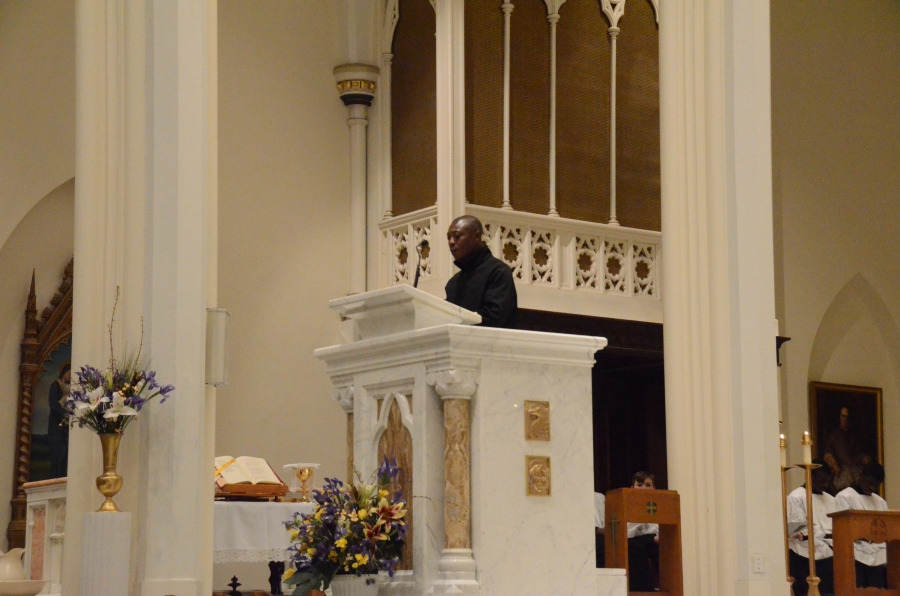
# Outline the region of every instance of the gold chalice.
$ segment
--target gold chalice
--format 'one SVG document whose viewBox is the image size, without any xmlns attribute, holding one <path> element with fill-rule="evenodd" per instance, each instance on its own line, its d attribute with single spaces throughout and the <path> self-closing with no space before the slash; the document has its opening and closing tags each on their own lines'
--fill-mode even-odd
<svg viewBox="0 0 900 596">
<path fill-rule="evenodd" d="M 296 477 L 301 483 L 299 490 L 300 498 L 300 502 L 310 502 L 309 497 L 310 490 L 307 483 L 313 479 L 314 475 L 314 469 L 310 468 L 301 468 L 296 470 Z"/>
</svg>

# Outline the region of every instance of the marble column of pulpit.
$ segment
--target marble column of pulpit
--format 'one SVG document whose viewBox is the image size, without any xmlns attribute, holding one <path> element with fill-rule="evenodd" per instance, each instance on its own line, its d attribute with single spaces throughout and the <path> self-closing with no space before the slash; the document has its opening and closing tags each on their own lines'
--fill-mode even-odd
<svg viewBox="0 0 900 596">
<path fill-rule="evenodd" d="M 600 338 L 475 327 L 480 317 L 406 285 L 333 300 L 331 306 L 348 326 L 349 343 L 316 350 L 316 356 L 325 361 L 339 402 L 352 416 L 352 462 L 364 479 L 373 474 L 382 455 L 396 456 L 404 469 L 401 479 L 411 510 L 410 546 L 404 561 L 406 569 L 382 587 L 382 594 L 480 594 L 485 596 L 579 594 L 598 594 L 594 547 L 591 375 L 595 352 L 607 344 Z"/>
</svg>

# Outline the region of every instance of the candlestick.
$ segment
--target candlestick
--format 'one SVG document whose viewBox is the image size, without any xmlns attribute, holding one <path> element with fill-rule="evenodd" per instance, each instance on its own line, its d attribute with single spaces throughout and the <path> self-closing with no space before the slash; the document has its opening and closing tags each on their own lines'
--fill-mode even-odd
<svg viewBox="0 0 900 596">
<path fill-rule="evenodd" d="M 782 489 L 783 528 L 784 530 L 784 547 L 787 582 L 789 583 L 790 595 L 794 596 L 793 586 L 794 580 L 790 572 L 789 543 L 787 503 L 786 501 L 787 493 L 787 483 L 786 472 L 794 466 L 786 466 L 785 456 L 786 444 L 784 436 L 782 433 L 780 440 L 782 459 L 781 473 Z"/>
<path fill-rule="evenodd" d="M 781 467 L 784 469 L 787 465 L 787 445 L 786 440 L 784 434 L 780 434 L 780 449 Z"/>
<path fill-rule="evenodd" d="M 811 464 L 811 462 L 804 465 L 806 476 L 806 488 L 808 551 L 809 569 L 809 576 L 807 579 L 809 589 L 808 596 L 820 596 L 818 585 L 821 579 L 816 576 L 815 545 L 815 531 L 813 509 L 812 474 L 812 470 L 821 466 Z M 811 444 L 811 440 L 806 432 L 804 438 L 809 444 L 804 444 L 804 453 L 808 451 Z"/>
<path fill-rule="evenodd" d="M 812 440 L 810 436 L 808 431 L 805 431 L 801 441 L 801 444 L 803 448 L 803 461 L 804 465 L 812 465 Z"/>
</svg>

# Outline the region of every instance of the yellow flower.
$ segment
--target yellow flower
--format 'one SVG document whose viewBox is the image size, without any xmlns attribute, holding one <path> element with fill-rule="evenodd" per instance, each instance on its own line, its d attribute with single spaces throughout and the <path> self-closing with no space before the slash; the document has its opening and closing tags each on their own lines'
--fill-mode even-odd
<svg viewBox="0 0 900 596">
<path fill-rule="evenodd" d="M 329 554 L 328 557 L 332 562 L 336 562 L 338 559 L 338 555 L 336 551 L 332 550 Z"/>
<path fill-rule="evenodd" d="M 296 528 L 291 531 L 290 537 L 291 541 L 295 541 L 298 538 L 299 532 Z"/>
<path fill-rule="evenodd" d="M 282 577 L 282 581 L 286 581 L 292 577 L 295 573 L 295 569 L 292 568 L 288 568 L 284 573 Z"/>
<path fill-rule="evenodd" d="M 343 550 L 346 546 L 347 545 L 347 541 L 345 538 L 341 538 L 335 542 L 335 546 Z"/>
<path fill-rule="evenodd" d="M 369 558 L 368 554 L 355 554 L 356 563 L 354 563 L 354 567 L 362 565 L 367 565 Z"/>
<path fill-rule="evenodd" d="M 359 510 L 358 515 L 359 519 L 365 519 L 368 515 L 368 511 L 364 508 L 363 508 Z"/>
<path fill-rule="evenodd" d="M 378 496 L 381 498 L 386 498 L 389 496 L 389 492 L 386 490 L 382 489 L 381 491 L 380 489 Z"/>
<path fill-rule="evenodd" d="M 314 554 L 315 556 L 316 549 L 314 548 L 308 548 L 307 551 L 307 553 L 311 558 Z"/>
</svg>

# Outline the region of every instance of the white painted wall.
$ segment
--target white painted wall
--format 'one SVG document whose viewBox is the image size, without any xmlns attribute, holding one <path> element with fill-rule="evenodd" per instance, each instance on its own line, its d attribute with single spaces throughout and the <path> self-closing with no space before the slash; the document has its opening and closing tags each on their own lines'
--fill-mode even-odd
<svg viewBox="0 0 900 596">
<path fill-rule="evenodd" d="M 282 465 L 302 461 L 321 462 L 317 485 L 324 476 L 346 476 L 345 413 L 330 397 L 330 384 L 323 365 L 311 355 L 315 348 L 339 343 L 338 317 L 327 308 L 327 300 L 347 294 L 349 279 L 349 138 L 347 111 L 339 99 L 331 69 L 339 63 L 337 3 L 313 3 L 300 0 L 220 0 L 219 9 L 219 304 L 231 312 L 228 342 L 229 384 L 218 390 L 216 453 L 265 457 L 280 475 Z M 213 587 L 220 590 L 235 571 L 246 587 L 265 587 L 264 566 L 216 565 Z"/>
<path fill-rule="evenodd" d="M 63 271 L 73 253 L 74 180 L 70 180 L 54 190 L 35 205 L 15 227 L 0 251 L 0 551 L 7 551 L 6 529 L 9 522 L 15 442 L 15 425 L 19 382 L 20 344 L 24 330 L 24 312 L 30 287 L 31 273 L 35 270 L 38 316 L 49 303 L 62 280 Z"/>
<path fill-rule="evenodd" d="M 812 380 L 875 386 L 884 388 L 886 489 L 889 506 L 900 509 L 900 395 L 897 385 L 900 374 L 900 339 L 896 330 L 900 322 L 900 192 L 900 85 L 900 4 L 891 0 L 875 0 L 859 5 L 805 1 L 772 3 L 773 161 L 778 303 L 782 334 L 793 338 L 782 350 L 785 430 L 790 438 L 792 460 L 799 459 L 799 437 L 808 424 L 807 385 Z"/>
<path fill-rule="evenodd" d="M 0 0 L 0 247 L 34 205 L 54 189 L 74 176 L 75 162 L 75 105 L 74 0 L 58 0 L 38 2 L 15 0 Z"/>
</svg>

